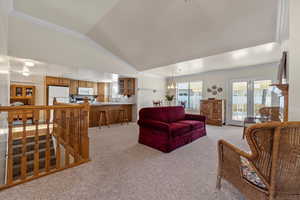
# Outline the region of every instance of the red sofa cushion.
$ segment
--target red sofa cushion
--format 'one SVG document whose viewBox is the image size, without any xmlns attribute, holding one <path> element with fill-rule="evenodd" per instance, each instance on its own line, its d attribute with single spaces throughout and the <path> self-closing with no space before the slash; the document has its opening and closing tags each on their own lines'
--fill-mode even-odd
<svg viewBox="0 0 300 200">
<path fill-rule="evenodd" d="M 174 123 L 170 123 L 170 127 L 171 135 L 174 137 L 183 135 L 188 132 L 191 131 L 191 126 L 189 124 L 185 123 L 184 123 L 172 122 Z"/>
<path fill-rule="evenodd" d="M 184 123 L 190 125 L 192 130 L 193 130 L 204 127 L 204 122 L 200 121 L 192 120 L 180 120 L 182 121 L 178 121 L 178 123 Z"/>
<path fill-rule="evenodd" d="M 169 124 L 164 122 L 153 120 L 141 119 L 137 121 L 140 126 L 149 127 L 147 128 L 152 128 L 168 132 L 170 128 Z"/>
<path fill-rule="evenodd" d="M 172 122 L 176 122 L 182 120 L 186 119 L 185 118 L 185 111 L 183 106 L 172 106 L 174 107 L 169 107 L 168 110 L 168 116 L 169 120 L 167 121 Z"/>
<path fill-rule="evenodd" d="M 174 122 L 185 119 L 185 112 L 183 107 L 181 106 L 172 106 L 168 107 L 158 107 L 144 108 L 140 110 L 139 114 L 139 118 L 143 120 L 144 119 L 148 119 L 160 121 L 168 123 Z"/>
</svg>

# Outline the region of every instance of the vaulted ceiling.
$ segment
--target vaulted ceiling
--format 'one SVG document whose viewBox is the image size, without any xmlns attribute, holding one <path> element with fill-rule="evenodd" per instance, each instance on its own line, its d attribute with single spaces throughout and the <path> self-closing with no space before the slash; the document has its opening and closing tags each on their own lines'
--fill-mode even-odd
<svg viewBox="0 0 300 200">
<path fill-rule="evenodd" d="M 276 41 L 278 0 L 191 0 L 190 4 L 182 0 L 93 0 L 85 1 L 63 0 L 14 0 L 14 6 L 17 11 L 79 33 L 84 35 L 134 67 L 138 70 L 144 70 L 173 64 L 184 61 L 210 56 L 235 50 L 259 45 Z"/>
</svg>

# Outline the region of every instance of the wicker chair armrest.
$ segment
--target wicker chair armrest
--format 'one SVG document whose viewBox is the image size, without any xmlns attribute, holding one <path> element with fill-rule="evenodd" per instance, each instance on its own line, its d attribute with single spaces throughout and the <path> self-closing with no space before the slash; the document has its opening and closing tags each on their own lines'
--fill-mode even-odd
<svg viewBox="0 0 300 200">
<path fill-rule="evenodd" d="M 224 140 L 219 140 L 218 144 L 219 152 L 221 151 L 223 145 L 224 146 L 228 148 L 240 156 L 241 156 L 248 159 L 250 161 L 252 160 L 252 156 L 248 153 L 247 153 L 233 145 Z"/>
</svg>

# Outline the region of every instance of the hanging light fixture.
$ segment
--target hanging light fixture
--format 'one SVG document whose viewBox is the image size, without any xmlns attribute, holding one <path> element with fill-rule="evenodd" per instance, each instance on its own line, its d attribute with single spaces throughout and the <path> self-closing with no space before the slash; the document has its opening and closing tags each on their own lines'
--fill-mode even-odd
<svg viewBox="0 0 300 200">
<path fill-rule="evenodd" d="M 176 89 L 177 88 L 174 74 L 173 74 L 171 79 L 171 83 L 172 84 L 168 85 L 168 89 Z"/>
</svg>

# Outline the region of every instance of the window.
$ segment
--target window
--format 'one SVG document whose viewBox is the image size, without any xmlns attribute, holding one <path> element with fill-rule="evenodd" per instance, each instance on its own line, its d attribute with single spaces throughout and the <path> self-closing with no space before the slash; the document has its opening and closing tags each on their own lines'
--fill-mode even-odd
<svg viewBox="0 0 300 200">
<path fill-rule="evenodd" d="M 192 82 L 178 83 L 177 86 L 177 103 L 184 106 L 186 110 L 196 111 L 200 110 L 200 101 L 202 98 L 202 96 L 203 82 L 201 81 L 197 82 Z"/>
</svg>

